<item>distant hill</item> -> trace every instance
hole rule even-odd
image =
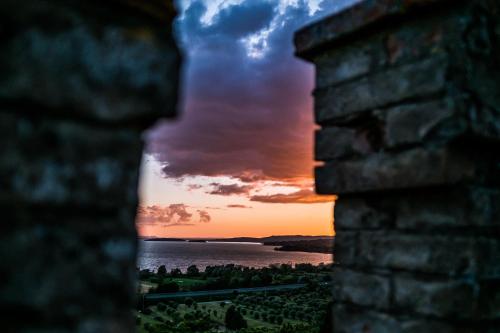
[[[187,241],[185,239],[175,238],[163,238],[159,237],[157,238],[143,238],[144,241],[163,241],[176,242],[180,241],[183,242]]]
[[[333,240],[334,238],[333,236],[321,235],[315,236],[293,235],[287,235],[283,236],[271,236],[259,238],[253,237],[246,237],[226,238],[216,239],[211,241],[235,242],[252,242],[267,243],[296,241],[317,240],[321,239],[326,240]]]

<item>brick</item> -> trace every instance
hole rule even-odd
[[[335,263],[342,265],[353,265],[357,262],[358,250],[358,232],[340,230],[336,232],[334,247],[334,259]]]
[[[477,286],[473,283],[466,280],[461,281],[447,280],[420,280],[410,277],[396,277],[394,280],[394,306],[400,310],[405,311],[442,318],[460,318],[465,319],[474,318],[476,314],[476,301],[475,297]]]
[[[449,333],[472,333],[475,331],[467,330],[462,325],[458,326],[453,326],[448,323],[444,322],[440,322],[435,320],[429,319],[425,320],[420,320],[416,319],[402,322],[401,327],[401,333],[426,333],[430,332]]]
[[[412,64],[404,65],[351,82],[339,86],[316,90],[314,94],[315,98],[315,115],[317,124],[331,123],[364,111],[385,107],[408,99],[426,97],[442,92],[445,88],[446,82],[447,62],[443,57],[437,56]]]
[[[385,59],[385,51],[380,37],[376,37],[369,41],[364,41],[361,43],[356,43],[340,49],[335,48],[320,54],[313,59],[316,69],[316,88],[323,88],[356,78],[365,75],[378,68],[384,65]]]
[[[0,78],[0,99],[28,102],[29,107],[18,112],[31,112],[35,109],[42,109],[48,114],[79,118],[85,117],[99,122],[116,123],[135,127],[147,125],[160,116],[174,116],[180,63],[180,56],[165,19],[174,15],[172,6],[155,2],[160,9],[156,9],[149,3],[150,11],[142,10],[145,6],[136,1],[121,1],[125,4],[119,10],[111,4],[101,4],[98,9],[90,2],[76,4],[39,1],[19,7],[14,0],[2,1],[0,13],[5,13],[6,17],[0,14],[0,21],[7,20],[12,27],[19,28],[11,38],[2,40],[2,74]],[[132,19],[124,6],[133,6],[135,15]],[[85,19],[85,13],[94,11],[93,20]],[[56,26],[59,21],[60,28],[51,29],[46,26]],[[156,13],[163,13],[159,21]],[[117,14],[110,17],[109,12]],[[131,19],[120,19],[125,16]]]
[[[468,126],[465,117],[461,116],[451,100],[443,100],[430,102],[400,106],[387,110],[385,120],[386,124],[385,137],[386,143],[388,147],[394,147],[411,144],[419,144],[425,141],[449,141],[466,132]]]
[[[500,190],[493,188],[474,187],[470,188],[462,188],[443,189],[430,192],[420,192],[396,198],[389,199],[394,201],[394,209],[397,213],[396,224],[398,228],[403,229],[423,230],[427,229],[430,230],[438,228],[460,228],[473,226],[490,227],[496,227],[500,226],[500,209],[496,203],[500,201]]]
[[[478,309],[479,317],[484,320],[485,319],[496,320],[500,319],[500,279],[493,279],[489,280],[481,281],[480,286],[479,296],[478,303]]]
[[[60,121],[42,118],[19,117],[13,114],[0,114],[0,131],[3,143],[3,150],[0,159],[0,172],[3,176],[0,196],[9,201],[38,204],[69,205],[80,205],[108,207],[130,204],[135,206],[137,201],[138,170],[142,153],[142,144],[139,131],[93,127],[64,120]]]
[[[399,153],[377,153],[361,159],[331,162],[316,168],[316,191],[321,194],[339,194],[356,193],[381,190],[400,189],[452,184],[474,180],[481,172],[476,164],[468,157],[452,149],[435,147],[427,149],[417,148]]]
[[[348,306],[341,304],[335,304],[333,309],[334,319],[333,317],[334,327],[334,333],[364,333],[368,332],[373,333],[397,333],[401,332],[400,324],[396,318],[384,313],[375,311],[365,310],[357,308],[351,308]]]
[[[392,224],[392,218],[386,210],[378,209],[371,205],[367,199],[360,198],[346,197],[336,201],[335,208],[335,222],[336,230],[343,229],[377,229],[389,226]]]
[[[328,127],[329,128],[324,128],[316,132],[315,141],[315,160],[326,161],[338,158],[348,157],[354,155],[365,155],[373,151],[373,149],[367,131],[358,131],[350,128]]]
[[[5,309],[22,309],[36,318],[44,317],[48,322],[66,322],[71,318],[84,318],[90,313],[95,313],[105,319],[116,315],[116,301],[124,310],[123,316],[134,306],[136,273],[135,262],[137,244],[132,213],[121,217],[119,212],[107,216],[99,212],[90,210],[84,211],[70,210],[63,212],[59,209],[35,208],[11,214],[6,206],[1,208],[7,212],[8,221],[16,227],[6,231],[3,225],[0,240],[0,248],[2,279],[10,282],[0,285],[0,302]],[[31,317],[27,317],[27,322],[31,322]],[[49,273],[46,266],[50,264]]]
[[[414,0],[402,2],[391,0],[381,0],[377,1],[363,1],[343,11],[303,28],[295,33],[294,42],[297,54],[304,58],[309,58],[323,47],[349,35],[361,29],[366,26],[371,25],[377,22],[394,16],[406,14],[416,8],[443,1],[444,0]]]
[[[390,282],[388,277],[371,274],[335,267],[333,275],[334,299],[342,302],[346,302],[363,306],[368,306],[379,309],[388,309],[390,302]]]
[[[495,261],[500,259],[500,243],[497,239],[484,238],[452,237],[441,234],[437,235],[407,234],[395,232],[371,231],[360,232],[359,239],[359,251],[356,264],[362,267],[368,267],[387,268],[415,272],[438,274],[446,276],[461,276],[474,275],[484,278],[498,278],[500,266]]]

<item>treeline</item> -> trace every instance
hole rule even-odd
[[[204,271],[200,271],[195,265],[189,266],[185,274],[179,269],[174,269],[167,273],[165,266],[160,266],[156,272],[148,270],[140,270],[139,275],[140,281],[148,281],[154,284],[158,284],[156,288],[152,288],[151,292],[164,293],[181,291],[181,286],[175,281],[181,281],[186,278],[186,282],[190,282],[194,279],[198,280],[197,283],[183,285],[183,290],[189,290],[193,291],[202,290],[212,290],[234,288],[259,287],[273,285],[277,285],[299,283],[308,283],[314,281],[318,282],[329,281],[332,264],[325,265],[323,264],[316,266],[306,263],[293,266],[288,264],[274,265],[262,268],[253,268],[240,266],[232,264],[215,266],[208,266]]]

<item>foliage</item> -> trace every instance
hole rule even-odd
[[[158,269],[157,271],[157,275],[164,276],[168,273],[167,272],[165,265],[161,265]]]
[[[180,289],[178,284],[172,281],[169,281],[165,282],[161,282],[154,290],[154,292],[159,293],[171,293],[178,292]]]
[[[228,329],[233,330],[237,330],[248,327],[247,326],[247,322],[246,321],[241,314],[235,307],[234,305],[230,306],[226,312],[225,319],[225,324]]]

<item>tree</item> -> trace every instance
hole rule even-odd
[[[167,281],[169,282],[163,282],[158,285],[155,290],[158,293],[171,293],[178,292],[179,290],[179,285],[176,283],[172,281]]]
[[[165,311],[167,306],[163,303],[158,303],[156,306],[158,311],[162,311],[163,312]]]
[[[199,274],[199,270],[196,265],[192,265],[187,268],[187,275],[190,276],[198,276]]]
[[[227,311],[225,317],[225,324],[228,329],[233,330],[237,330],[248,327],[247,326],[247,322],[243,317],[240,312],[238,312],[234,306],[230,306]]]
[[[177,277],[182,275],[182,271],[178,268],[174,268],[176,269],[172,269],[170,273],[171,276],[173,277]]]
[[[186,298],[185,303],[188,307],[190,307],[194,304],[194,300],[191,298]]]
[[[164,276],[168,273],[167,272],[165,265],[162,265],[158,268],[157,273],[159,275]]]

